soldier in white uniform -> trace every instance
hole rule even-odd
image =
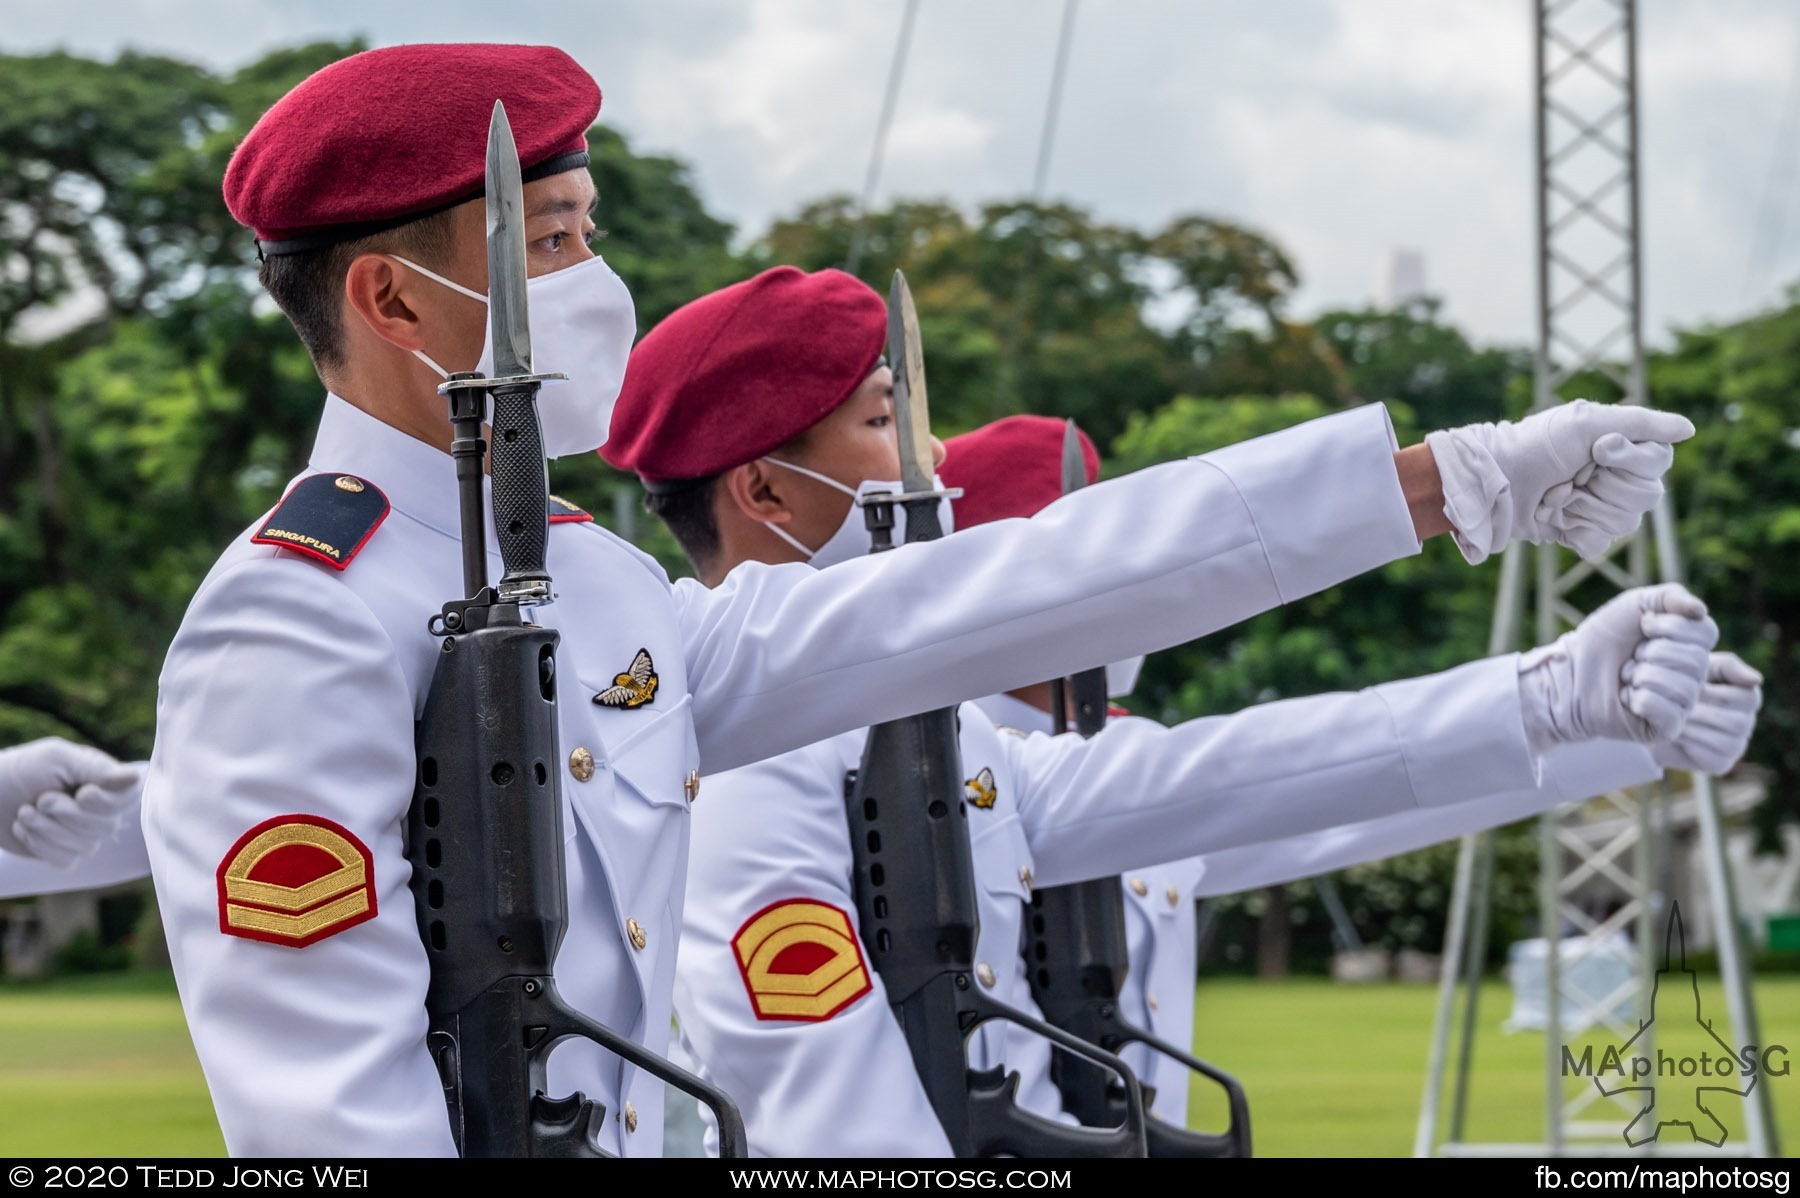
[[[1015,1005],[1029,1002],[1018,951],[1021,912],[1034,884],[1105,875],[1160,851],[1179,857],[1502,792],[1555,790],[1555,770],[1540,780],[1541,760],[1554,744],[1608,735],[1645,741],[1682,723],[1716,631],[1698,603],[1679,589],[1634,595],[1560,648],[1556,696],[1513,655],[1353,695],[1319,696],[1171,729],[1125,719],[1096,739],[1006,736],[972,704],[961,707],[961,741],[982,910],[979,982]],[[844,773],[858,763],[865,734],[859,728],[707,779],[697,809],[687,911],[677,975],[677,1014],[694,1059],[743,1106],[753,1151],[764,1155],[943,1154],[947,1148],[857,936],[843,800]],[[638,474],[705,584],[728,590],[772,563],[800,561],[873,576],[878,564],[1075,514],[1085,491],[1032,521],[1007,521],[868,559],[869,537],[848,495],[898,487],[887,368],[877,364],[886,322],[879,296],[840,273],[777,268],[680,309],[636,348],[604,457]],[[971,601],[968,583],[1002,571],[983,551],[905,593],[915,606]],[[1294,500],[1308,493],[1306,427],[1280,436]],[[1034,1070],[1027,1106],[1055,1106],[1045,1070]],[[1086,568],[1058,550],[1032,566],[1033,575]],[[984,1030],[972,1050],[976,1067],[998,1062],[1000,1048]],[[1619,670],[1636,655],[1641,674],[1622,697]],[[1644,751],[1626,746],[1640,780],[1655,774]],[[1090,666],[1131,656],[1111,649],[1087,656]],[[956,647],[971,662],[987,651],[978,639]],[[1154,536],[1154,517],[1119,536]],[[1327,419],[1376,419],[1378,406]],[[865,347],[860,355],[834,356],[847,343]]]
[[[1136,867],[1122,876],[1130,967],[1117,999],[1122,1020],[1172,1044],[1187,1047],[1194,1036],[1196,899],[1291,881],[1416,849],[1464,833],[1498,826],[1553,805],[1623,786],[1643,774],[1642,748],[1622,742],[1598,741],[1552,749],[1554,789],[1537,789],[1444,807],[1399,814],[1182,860]],[[965,529],[1004,519],[1030,517],[1060,497],[1064,421],[1015,415],[948,441],[941,473],[946,485],[964,491],[953,503],[955,523]],[[1701,698],[1674,740],[1656,740],[1648,748],[1656,768],[1725,773],[1742,757],[1761,705],[1761,676],[1733,653],[1713,652]],[[1187,1126],[1190,1073],[1180,1062],[1135,1043],[1121,1053],[1151,1090],[1153,1114],[1177,1127]],[[1000,726],[1037,731],[1055,728],[1047,683],[979,700],[979,706]],[[1042,1042],[1030,1037],[1008,1047],[1022,1071],[1043,1066]],[[1080,435],[1089,484],[1098,480],[1099,457],[1085,433]],[[1226,1056],[1229,1046],[1200,1043],[1196,1050]],[[1108,687],[1114,697],[1130,693],[1128,681]]]
[[[539,397],[547,457],[590,452],[603,444],[635,325],[627,287],[585,244],[594,229],[584,133],[599,111],[599,88],[567,55],[542,47],[410,45],[353,55],[304,81],[265,114],[234,153],[223,186],[228,209],[258,237],[263,283],[305,341],[328,393],[308,467],[276,508],[228,546],[195,595],[164,664],[142,824],[184,1009],[227,1145],[234,1154],[445,1155],[455,1150],[439,1078],[425,1044],[428,963],[415,918],[402,836],[415,781],[414,729],[439,651],[426,620],[463,591],[449,423],[436,384],[454,370],[489,370],[482,193],[486,128],[496,99],[506,104],[526,182],[523,201],[535,370],[571,376]],[[1574,421],[1397,450],[1384,411],[1373,408],[1096,488],[1049,517],[823,573],[797,565],[745,569],[717,588],[679,582],[573,507],[551,507],[547,561],[559,601],[532,614],[562,635],[558,653],[568,926],[557,968],[559,990],[575,1008],[656,1051],[666,1045],[688,849],[689,813],[701,772],[716,773],[879,721],[1181,642],[1417,550],[1422,536],[1451,529],[1484,545],[1524,536],[1597,547],[1639,521],[1688,422],[1662,413],[1594,411]],[[661,1150],[662,1083],[580,1041],[551,1058],[551,1091],[583,1091],[607,1111],[603,1148],[636,1157]],[[855,388],[875,367],[880,335],[826,348],[813,365],[826,373],[855,359]],[[1515,744],[1476,764],[1507,776],[1532,770]]]

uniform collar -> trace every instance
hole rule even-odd
[[[446,453],[374,417],[343,398],[328,392],[309,464],[314,471],[355,474],[377,485],[392,506],[415,520],[453,538],[460,538],[458,489],[452,457]],[[491,509],[491,480],[483,479],[485,503]]]

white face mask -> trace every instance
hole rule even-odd
[[[840,527],[827,541],[816,549],[810,549],[772,521],[764,524],[779,537],[805,556],[810,564],[820,569],[873,552],[873,536],[867,526],[863,507],[854,501],[861,496],[878,492],[903,493],[904,487],[897,481],[865,481],[854,489],[815,471],[771,457],[764,460],[815,479],[853,498],[852,503]],[[892,537],[895,547],[905,543],[907,516],[905,504],[896,504]],[[952,507],[948,496],[939,500],[939,522],[945,536],[953,530]],[[934,486],[942,491],[942,482],[934,477]]]
[[[568,381],[548,383],[540,392],[537,406],[546,459],[594,452],[604,443],[636,331],[634,306],[627,286],[598,255],[578,265],[531,278],[526,282],[534,373],[566,373]],[[399,256],[390,256],[446,287],[486,304],[487,297]],[[485,378],[494,376],[491,323],[486,329],[482,354],[473,369]],[[420,350],[413,354],[444,378],[450,373]]]

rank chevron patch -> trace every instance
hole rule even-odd
[[[972,805],[983,810],[993,808],[997,799],[997,788],[991,768],[984,767],[977,776],[965,781],[965,798]]]
[[[636,655],[628,671],[617,675],[612,686],[602,690],[595,695],[593,701],[604,706],[632,709],[648,704],[653,700],[659,683],[659,678],[647,649],[641,648]]]
[[[377,910],[372,858],[366,846],[345,828],[329,820],[309,815],[282,815],[256,825],[239,838],[220,863],[216,874],[221,933],[298,948],[305,947],[375,917]]]
[[[829,1019],[873,988],[857,937],[847,914],[837,907],[813,900],[793,899],[771,904],[745,922],[731,942],[753,1008],[758,1020],[821,1022]]]

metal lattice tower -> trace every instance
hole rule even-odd
[[[1545,938],[1544,1139],[1527,1144],[1473,1143],[1466,1139],[1478,994],[1486,951],[1495,851],[1493,832],[1463,838],[1447,924],[1442,981],[1414,1155],[1682,1153],[1773,1155],[1776,1150],[1766,1079],[1758,1079],[1724,1147],[1663,1142],[1630,1149],[1620,1133],[1644,1103],[1634,1094],[1605,1098],[1591,1078],[1563,1076],[1562,1050],[1582,1028],[1628,1042],[1649,1017],[1654,973],[1661,962],[1666,918],[1666,784],[1566,805],[1539,819],[1541,929]],[[1560,404],[1572,383],[1615,388],[1623,403],[1643,404],[1646,394],[1642,325],[1635,0],[1534,0],[1539,320],[1533,410]],[[1536,643],[1546,643],[1620,589],[1682,577],[1671,506],[1666,495],[1645,530],[1618,543],[1599,562],[1575,562],[1555,545],[1510,548],[1504,558],[1489,648],[1495,654],[1518,649],[1527,593],[1534,595]],[[1707,887],[1734,1045],[1761,1044],[1747,974],[1712,780],[1696,774],[1693,787]],[[1636,969],[1600,994],[1587,991],[1573,966],[1627,942]],[[1453,1030],[1458,1041],[1453,1065],[1448,1051]]]

